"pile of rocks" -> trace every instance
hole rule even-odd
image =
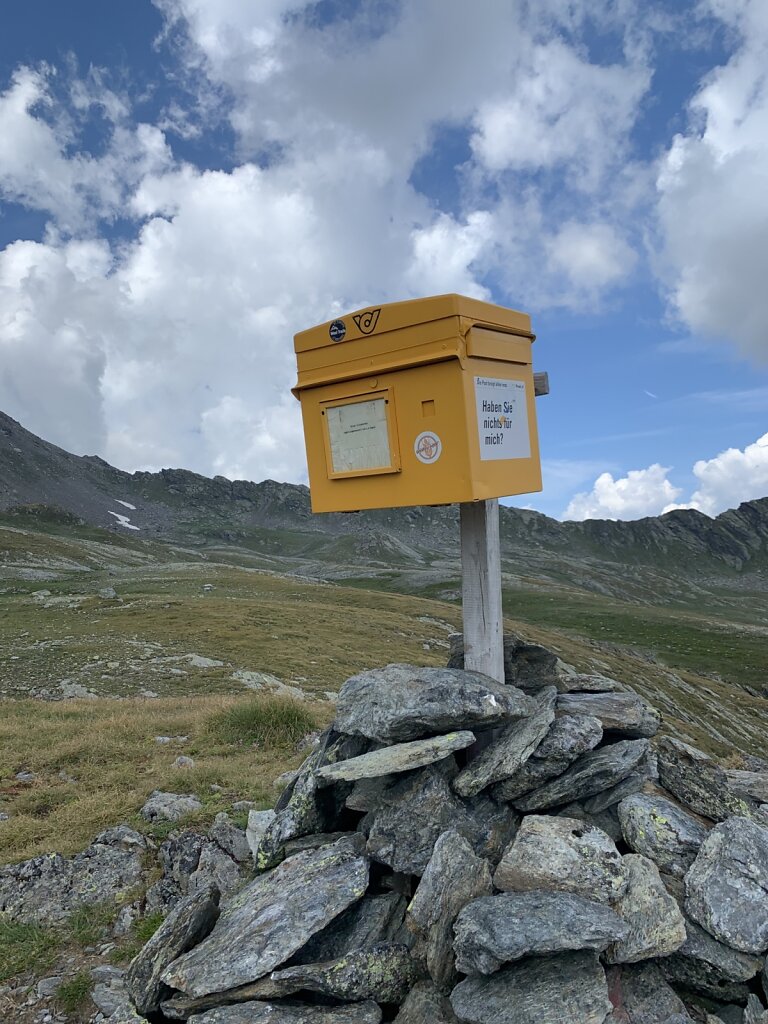
[[[767,1024],[765,952],[768,948],[768,809],[746,792],[755,780],[741,780],[741,794],[711,759],[676,739],[656,738],[660,717],[640,696],[606,677],[577,674],[514,639],[508,645],[507,686],[459,668],[427,669],[395,664],[348,679],[339,696],[336,719],[271,812],[252,813],[249,831],[258,873],[253,881],[223,896],[212,881],[185,894],[128,970],[127,987],[136,1010],[114,1020],[189,1020],[194,1024],[456,1024],[681,1024],[692,1021]]]

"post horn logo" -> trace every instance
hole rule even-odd
[[[381,310],[381,308],[377,308],[364,313],[358,314],[353,317],[354,322],[360,331],[366,335],[371,334],[376,328]]]

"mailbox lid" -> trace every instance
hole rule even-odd
[[[407,328],[455,317],[459,317],[472,324],[483,324],[499,330],[533,339],[529,315],[479,300],[455,294],[447,294],[365,308],[341,316],[295,335],[294,346],[297,354],[328,347],[340,349],[339,359],[352,358],[351,354],[343,354],[344,345],[348,342],[397,332]],[[399,347],[395,338],[393,338],[394,347]]]

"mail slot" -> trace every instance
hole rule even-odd
[[[295,335],[298,380],[293,392],[301,403],[313,512],[324,512],[469,502],[542,490],[531,352],[533,340],[529,315],[467,297],[451,294],[382,305],[341,316]]]

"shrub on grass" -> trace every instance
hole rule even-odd
[[[265,695],[244,700],[216,714],[209,719],[207,732],[212,739],[228,744],[270,746],[276,747],[294,745],[317,726],[316,716],[305,704],[291,697]]]

